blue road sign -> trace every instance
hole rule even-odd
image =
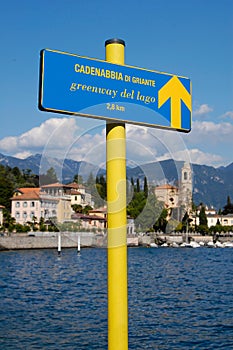
[[[72,54],[47,49],[41,51],[41,75],[39,104],[39,108],[46,111],[69,114],[102,119],[170,129],[175,129],[180,131],[189,132],[191,128],[191,84],[190,79],[170,74],[153,71],[130,66],[113,64],[105,61],[88,58]]]

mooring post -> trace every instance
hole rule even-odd
[[[61,232],[60,231],[56,234],[58,234],[58,254],[60,257],[61,253]]]

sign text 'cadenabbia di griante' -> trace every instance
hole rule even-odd
[[[47,49],[41,51],[41,80],[40,87],[39,108],[46,111],[78,115],[95,118],[169,129],[175,129],[180,131],[189,132],[191,128],[191,82],[188,78],[170,74],[153,71],[125,65],[119,65],[100,60],[88,58],[76,55]]]

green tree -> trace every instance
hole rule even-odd
[[[0,204],[6,207],[6,208],[9,212],[11,208],[11,203],[10,198],[12,197],[13,193],[15,187],[14,178],[11,173],[11,169],[9,167],[5,167],[1,165],[0,166]]]
[[[134,180],[132,176],[131,178],[131,184],[134,189]]]
[[[227,203],[224,207],[223,211],[222,212],[223,215],[233,214],[233,204],[231,202],[230,196],[228,196],[227,199]]]
[[[86,214],[88,214],[90,210],[94,209],[89,205],[86,205],[83,209],[83,213]]]
[[[74,204],[73,203],[72,208],[75,212],[76,213],[82,213],[83,209],[82,205],[78,204]]]
[[[45,219],[42,217],[41,216],[39,223],[39,230],[42,232],[46,231]]]
[[[15,224],[15,218],[11,217],[11,216],[9,211],[4,209],[3,214],[3,226],[4,230],[7,230],[8,232],[12,232],[14,228]]]
[[[98,192],[102,199],[106,200],[107,194],[107,188],[106,181],[103,175],[100,175],[100,177],[97,176],[96,179],[96,188]]]
[[[147,179],[148,178],[144,177],[144,188],[143,188],[145,196],[146,198],[148,195],[148,188]]]
[[[55,171],[53,167],[51,167],[47,170],[46,174],[44,174],[40,175],[40,185],[46,185],[58,182],[58,179]]]
[[[138,178],[137,177],[136,184],[136,192],[140,193],[138,192],[140,192],[140,183]]]
[[[76,182],[78,184],[83,184],[84,183],[83,178],[81,175],[76,174],[75,176],[74,174],[73,182]]]
[[[86,184],[89,188],[93,188],[91,187],[95,186],[96,181],[95,180],[92,172],[91,172],[88,177]]]
[[[154,225],[160,216],[163,206],[162,202],[158,202],[154,194],[153,193],[149,193],[147,198],[146,199],[144,191],[139,192],[142,193],[144,197],[144,206],[142,212],[136,217],[135,222],[136,227],[140,228],[141,231],[145,232],[150,231],[154,231]]]
[[[188,211],[186,211],[182,219],[182,231],[188,231],[190,228],[190,224],[192,221],[192,220],[189,216],[187,212]]]
[[[158,219],[157,220],[154,225],[154,229],[155,231],[159,231],[166,232],[166,226],[168,222],[167,219],[168,213],[167,209],[163,208]]]
[[[207,226],[207,219],[205,211],[205,207],[203,204],[200,209],[199,218],[199,227],[200,225],[203,226]]]

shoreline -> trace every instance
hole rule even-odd
[[[13,233],[8,236],[0,236],[0,251],[30,249],[58,249],[58,232],[31,232],[28,234]],[[179,247],[192,246],[188,243],[184,243],[187,241],[185,235],[150,234],[152,235],[134,236],[127,237],[127,247],[136,247],[140,246],[145,247]],[[107,235],[84,232],[61,232],[61,248],[78,248],[78,241],[80,238],[80,248],[107,248]],[[223,237],[218,237],[219,246],[217,246],[213,240],[213,236],[189,235],[189,240],[191,237],[191,242],[197,244],[210,247],[212,246],[221,247],[220,244],[224,245],[228,242],[233,244],[233,236]]]

